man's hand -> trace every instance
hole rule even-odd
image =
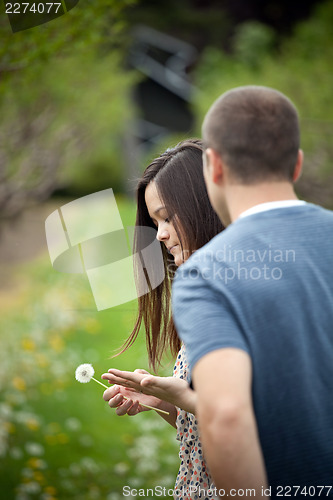
[[[110,382],[133,390],[137,393],[157,398],[157,399],[168,402],[191,413],[195,413],[196,397],[196,393],[191,389],[186,381],[177,377],[160,377],[151,375],[144,370],[135,370],[134,372],[122,371],[114,369],[110,369],[107,373],[103,374],[101,378],[106,379]]]

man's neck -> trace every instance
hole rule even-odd
[[[287,200],[298,200],[292,184],[288,182],[271,182],[269,183],[263,183],[249,186],[243,185],[230,185],[226,194],[226,199],[231,222],[235,221],[240,215],[242,213],[256,205],[263,203]]]

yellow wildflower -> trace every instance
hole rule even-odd
[[[29,418],[25,423],[28,428],[29,429],[33,431],[37,430],[40,426],[40,424],[36,419],[32,418]]]
[[[23,339],[21,343],[22,345],[23,350],[28,351],[35,351],[36,347],[35,342],[33,340],[26,338],[27,339]]]
[[[11,422],[4,422],[3,425],[5,429],[8,433],[13,434],[16,432],[16,428],[14,424]]]
[[[45,486],[44,492],[50,495],[56,495],[57,491],[55,487],[51,486],[47,486],[46,488]]]
[[[56,436],[48,434],[46,435],[45,436],[45,440],[49,445],[53,445],[57,444],[57,440]]]
[[[12,386],[13,384],[14,388],[20,391],[25,391],[26,389],[26,383],[24,379],[21,377],[18,376],[14,377],[12,381]]]
[[[37,482],[41,483],[45,482],[45,478],[43,474],[39,471],[35,471],[33,477]]]
[[[54,335],[50,338],[49,342],[50,346],[57,352],[59,352],[63,351],[64,347],[64,342],[62,338],[58,335]]]
[[[61,433],[57,435],[58,442],[62,444],[67,444],[69,441],[69,437],[65,433]]]
[[[36,353],[36,360],[39,367],[44,368],[49,365],[49,362],[45,355],[40,353]]]

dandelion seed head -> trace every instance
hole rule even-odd
[[[87,363],[78,366],[75,372],[75,376],[76,380],[82,383],[89,383],[94,374],[94,369],[92,365]]]

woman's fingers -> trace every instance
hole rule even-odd
[[[139,411],[139,405],[140,405],[139,401],[134,401],[134,402],[130,408],[127,413],[128,415],[132,416],[136,415]]]
[[[138,400],[133,401],[132,399],[125,399],[122,404],[117,407],[116,410],[116,414],[119,416],[124,416],[122,415],[128,414],[129,416],[133,416],[139,413],[141,410],[139,409],[140,403]]]
[[[122,371],[110,368],[109,372],[102,375],[102,379],[107,379],[110,383],[115,384],[112,388],[108,389],[104,392],[103,398],[109,402],[110,407],[116,408],[117,415],[124,415],[126,412],[130,415],[135,415],[140,412],[148,410],[145,405],[154,406],[158,406],[163,398],[159,397],[163,394],[163,388],[161,388],[161,383],[164,387],[163,378],[150,375],[146,370],[138,369],[133,372]],[[147,378],[147,382],[141,383]],[[117,397],[118,393],[122,396]]]
[[[124,397],[120,394],[119,394],[112,398],[108,401],[109,406],[112,408],[116,408],[120,406],[123,402],[124,401]]]
[[[120,393],[120,387],[117,385],[113,385],[113,386],[105,390],[103,394],[103,398],[105,401],[109,401],[112,397],[113,398]]]
[[[133,400],[129,399],[126,399],[121,405],[117,407],[115,411],[118,416],[122,416],[128,413],[128,412],[131,408],[133,404]]]
[[[115,385],[104,391],[103,395],[103,399],[108,402],[109,408],[115,408],[117,416],[122,416],[126,414],[131,415],[135,415],[143,410],[139,408],[141,402],[135,398],[141,395],[132,391],[128,391],[120,386]]]

